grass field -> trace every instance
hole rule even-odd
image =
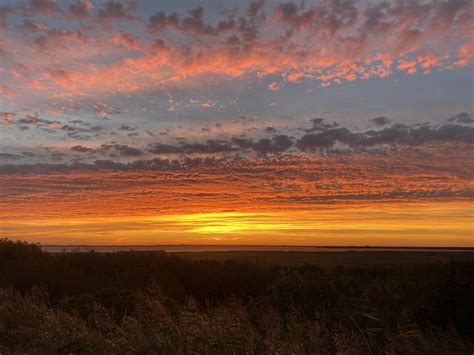
[[[38,245],[0,239],[0,354],[280,354],[470,354],[474,348],[473,306],[474,284],[474,253],[449,251],[339,251],[333,252],[251,251],[189,252],[167,253],[162,251],[78,252],[44,253]]]

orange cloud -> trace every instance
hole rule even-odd
[[[6,32],[1,47],[10,59],[1,63],[2,68],[10,73],[11,80],[2,83],[24,95],[29,94],[24,87],[56,97],[109,95],[115,93],[144,92],[178,86],[197,86],[230,78],[248,78],[258,80],[269,75],[279,75],[272,88],[304,78],[321,81],[321,86],[374,77],[386,77],[396,70],[416,73],[419,66],[425,74],[434,68],[448,69],[472,63],[471,26],[472,8],[467,0],[447,5],[434,1],[426,3],[392,2],[376,5],[341,3],[333,7],[324,4],[302,8],[290,3],[280,5],[268,16],[264,16],[262,7],[254,6],[239,20],[231,17],[222,19],[216,25],[204,23],[204,9],[200,8],[189,11],[188,15],[168,14],[159,11],[148,20],[137,18],[135,4],[99,8],[97,18],[88,13],[93,9],[88,1],[80,1],[71,6],[70,11],[80,13],[88,18],[79,23],[79,30],[50,28],[32,39],[27,36],[19,37],[14,30]],[[142,29],[152,26],[152,34],[158,30],[159,39]],[[55,11],[55,16],[69,16],[63,11]],[[121,27],[124,20],[128,27]]]
[[[178,165],[170,163],[161,169],[159,161],[152,170],[140,170],[140,164],[130,171],[72,171],[68,173],[22,174],[8,175],[6,169],[0,174],[1,198],[0,218],[52,218],[70,216],[141,216],[160,213],[176,214],[185,213],[203,213],[235,210],[244,211],[284,211],[290,209],[305,209],[324,204],[352,203],[382,201],[466,200],[472,198],[474,182],[469,171],[470,153],[469,149],[451,147],[445,150],[421,151],[416,148],[407,148],[394,154],[372,154],[364,153],[336,156],[305,157],[285,156],[266,159],[214,161],[208,164],[188,161]],[[41,200],[41,210],[35,208]],[[437,159],[427,159],[431,155]]]
[[[473,183],[470,149],[450,147],[444,150],[436,147],[431,150],[408,148],[387,154],[359,154],[313,157],[282,156],[269,159],[198,161],[169,162],[164,169],[159,162],[145,170],[138,163],[132,171],[107,170],[107,161],[102,170],[15,174],[0,173],[0,218],[3,236],[47,243],[151,244],[168,243],[189,243],[200,244],[217,243],[323,245],[395,245],[468,246],[471,239]]]

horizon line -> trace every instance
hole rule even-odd
[[[280,244],[276,245],[266,244],[124,244],[50,244],[32,243],[38,245],[41,247],[268,247],[283,248],[287,247],[296,248],[337,248],[341,249],[346,248],[371,249],[377,249],[381,248],[386,249],[463,249],[474,250],[474,247],[462,246],[458,247],[452,246],[391,246],[369,245],[364,246],[348,245],[331,246],[331,245],[322,246],[316,245],[292,245]]]

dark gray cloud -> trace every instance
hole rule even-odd
[[[278,135],[270,139],[261,139],[253,143],[252,146],[253,151],[260,155],[277,154],[282,153],[286,151],[293,146],[293,140],[291,137],[284,135]]]
[[[89,11],[91,8],[91,4],[92,3],[87,0],[77,0],[76,2],[72,3],[69,7],[70,14],[75,17],[82,18],[89,16]]]
[[[292,138],[285,135],[278,135],[270,139],[264,138],[255,141],[251,139],[243,137],[235,137],[229,140],[209,140],[205,143],[187,143],[183,142],[179,145],[175,145],[156,143],[150,145],[149,152],[156,154],[211,154],[245,152],[251,151],[259,155],[278,154],[287,151],[293,144]]]
[[[11,160],[17,160],[22,159],[22,156],[20,155],[8,153],[0,153],[0,159]]]
[[[106,19],[124,19],[131,20],[136,18],[136,13],[138,5],[138,0],[109,0],[100,8],[98,13],[99,17]]]
[[[158,31],[169,28],[174,29],[178,29],[180,25],[180,19],[179,15],[175,12],[168,15],[163,11],[158,11],[151,16],[148,21],[148,30],[153,31]]]
[[[265,15],[263,12],[264,0],[253,0],[249,5],[246,10],[246,15],[251,18],[254,18],[259,17],[260,19],[264,19]]]
[[[200,7],[187,10],[187,14],[183,15],[173,12],[168,14],[161,10],[156,12],[148,18],[147,27],[148,31],[152,33],[157,33],[164,30],[170,30],[199,35],[218,36],[224,34],[229,34],[227,42],[231,47],[246,42],[250,42],[258,38],[259,24],[266,19],[263,9],[263,0],[258,0],[250,3],[243,16],[236,16],[236,10],[229,10],[221,12],[227,17],[221,19],[215,24],[209,24],[204,22],[204,9]]]
[[[111,160],[97,160],[92,163],[83,163],[79,162],[65,163],[58,163],[12,164],[8,164],[0,165],[0,174],[8,175],[13,174],[24,174],[37,173],[60,172],[108,170],[121,171],[152,170],[163,170],[172,171],[184,169],[191,167],[214,167],[229,161],[225,158],[217,158],[213,157],[199,158],[190,158],[188,157],[181,160],[175,159],[173,160],[157,158],[144,160],[136,160],[132,162],[124,163]]]
[[[10,6],[1,5],[0,8],[0,25],[4,25],[8,17],[14,13],[16,9]]]
[[[69,158],[70,158],[69,155],[62,151],[57,150],[55,147],[44,147],[44,151],[46,151],[49,158],[51,160],[55,162],[58,161],[63,161]]]
[[[85,153],[90,153],[95,151],[94,149],[86,147],[79,145],[77,145],[70,148],[70,150],[74,152]]]
[[[338,123],[335,122],[331,123],[326,123],[324,119],[322,118],[315,118],[310,120],[311,126],[312,127],[303,129],[303,131],[311,133],[312,132],[318,131],[322,131],[337,127],[338,127]]]
[[[374,118],[369,121],[377,126],[384,126],[390,123],[391,122],[388,118],[383,116],[379,116],[379,117]]]
[[[66,132],[67,136],[71,138],[82,140],[86,140],[92,137],[98,137],[100,132],[104,130],[104,127],[100,125],[96,125],[85,127],[80,127],[73,125],[66,124],[60,127],[59,130]]]
[[[53,134],[60,132],[64,132],[68,138],[80,140],[87,140],[92,138],[96,138],[105,133],[105,126],[85,122],[79,119],[72,120],[67,123],[55,120],[41,118],[38,114],[29,114],[20,118],[14,118],[19,116],[16,113],[0,112],[0,120],[3,120],[7,123],[11,123],[16,126],[21,130],[28,130],[27,126],[33,126],[40,129],[46,133]],[[136,131],[137,127],[132,127],[125,125],[121,125],[118,130],[130,133]]]
[[[312,152],[317,150],[321,148],[329,148],[335,145],[338,140],[345,141],[347,140],[346,135],[351,134],[348,130],[344,128],[338,129],[329,130],[325,132],[319,133],[314,134],[314,133],[307,134],[302,137],[297,141],[295,145],[297,149],[301,151],[308,152]]]
[[[306,11],[300,11],[297,5],[291,2],[287,2],[281,4],[276,8],[275,13],[276,18],[281,21],[292,25],[296,27],[308,25],[313,22],[316,12],[313,8]]]
[[[426,142],[435,141],[439,140],[442,141],[450,141],[461,142],[470,144],[474,143],[474,127],[469,127],[461,126],[453,124],[449,124],[441,127],[437,130],[431,130],[431,136],[426,137]]]
[[[82,145],[75,145],[69,148],[70,155],[60,151],[48,151],[48,156],[53,160],[68,159],[93,159],[100,157],[128,160],[135,157],[149,156],[150,153],[160,155],[176,155],[182,159],[193,155],[238,157],[256,157],[277,156],[283,154],[318,153],[342,154],[347,152],[376,151],[385,151],[394,147],[413,146],[421,146],[427,144],[450,144],[454,145],[469,144],[474,144],[474,127],[470,126],[472,115],[465,113],[461,113],[454,116],[445,124],[434,126],[427,124],[395,124],[389,125],[386,117],[376,119],[379,123],[376,129],[361,130],[342,126],[336,123],[327,122],[321,118],[310,119],[310,128],[299,129],[300,134],[295,138],[285,134],[275,134],[277,130],[272,127],[263,128],[262,134],[274,133],[273,137],[251,138],[244,135],[219,139],[212,139],[202,142],[191,142],[182,137],[175,137],[177,142],[173,144],[160,142],[150,143],[144,147],[133,144],[115,141],[103,144],[96,148],[89,147]],[[85,124],[78,126],[70,124],[62,125],[58,121],[45,120],[40,118],[35,114],[13,121],[21,129],[34,124],[45,130],[49,130],[66,132],[67,136],[79,140],[101,131],[103,126],[89,126]],[[128,137],[134,137],[139,134],[138,128],[122,125],[119,130],[127,132]],[[6,154],[3,159],[16,160],[26,157],[26,155],[15,156]]]
[[[238,151],[238,148],[234,147],[231,143],[224,140],[209,140],[205,143],[183,143],[179,145],[175,145],[165,144],[158,143],[150,144],[149,149],[150,152],[156,154],[208,154],[227,153],[234,152]]]
[[[266,127],[265,130],[265,132],[270,133],[276,133],[279,131],[273,127]]]
[[[403,124],[395,124],[390,127],[387,127],[380,130],[371,130],[363,132],[351,131],[344,127],[323,129],[320,133],[310,133],[303,136],[297,141],[295,145],[299,150],[307,152],[315,151],[322,148],[330,148],[339,143],[353,149],[370,147],[390,144],[391,145],[419,145],[438,142],[461,143],[474,144],[474,128],[455,124],[446,124],[439,127],[432,127],[428,125],[415,126],[411,126]]]
[[[474,123],[474,120],[473,115],[465,112],[462,112],[452,117],[447,121],[452,122],[453,122],[465,124],[469,124]]]
[[[91,148],[80,145],[77,145],[70,148],[71,151],[78,153],[96,154],[107,155],[111,157],[138,157],[144,155],[143,150],[123,144],[112,143],[110,144],[103,144],[97,148]]]
[[[121,125],[118,129],[123,131],[127,131],[132,132],[136,130],[138,128],[134,127],[131,127],[127,125]]]
[[[140,156],[144,154],[142,150],[123,144],[102,144],[98,150],[98,152],[102,153],[107,152],[112,156],[117,155],[121,157],[136,157]]]
[[[298,5],[292,2],[281,3],[275,10],[275,17],[277,20],[287,24],[296,29],[303,27],[309,27],[319,31],[323,31],[332,36],[348,27],[352,26],[355,22],[359,14],[354,1],[342,0],[329,2],[329,6],[322,5],[318,5],[307,8],[303,5]]]
[[[192,32],[197,34],[214,35],[218,35],[224,32],[235,29],[237,25],[233,18],[229,18],[219,21],[217,25],[213,26],[208,24],[205,24],[203,18],[204,10],[201,6],[193,9],[188,10],[188,15],[182,18],[180,15],[175,12],[168,15],[163,11],[158,11],[149,18],[148,23],[148,30],[154,32],[166,29],[177,30],[184,32]]]
[[[435,18],[437,23],[429,26],[427,30],[440,29],[447,29],[457,22],[464,21],[472,21],[472,17],[469,13],[472,8],[472,1],[468,0],[435,1],[431,2],[409,1],[398,1],[369,3],[363,8],[357,6],[358,1],[346,0],[338,0],[336,1],[320,2],[308,5],[304,2],[285,2],[276,7],[274,14],[275,19],[289,26],[293,32],[301,28],[310,28],[315,34],[322,33],[329,37],[335,36],[357,23],[361,24],[357,35],[353,36],[353,40],[362,45],[371,35],[387,33],[396,29],[400,30],[399,37],[398,42],[393,44],[396,51],[402,52],[419,40],[422,34],[418,28],[405,28],[401,30],[399,26],[408,20],[419,26]]]

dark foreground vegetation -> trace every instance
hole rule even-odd
[[[472,353],[474,334],[474,262],[465,260],[413,265],[377,266],[366,268],[351,268],[341,267],[325,270],[313,265],[293,266],[268,266],[254,262],[195,260],[165,254],[160,252],[86,253],[46,254],[36,245],[2,240],[0,244],[0,353],[60,353],[107,354],[115,353],[202,354],[334,354],[427,353],[431,354]]]

